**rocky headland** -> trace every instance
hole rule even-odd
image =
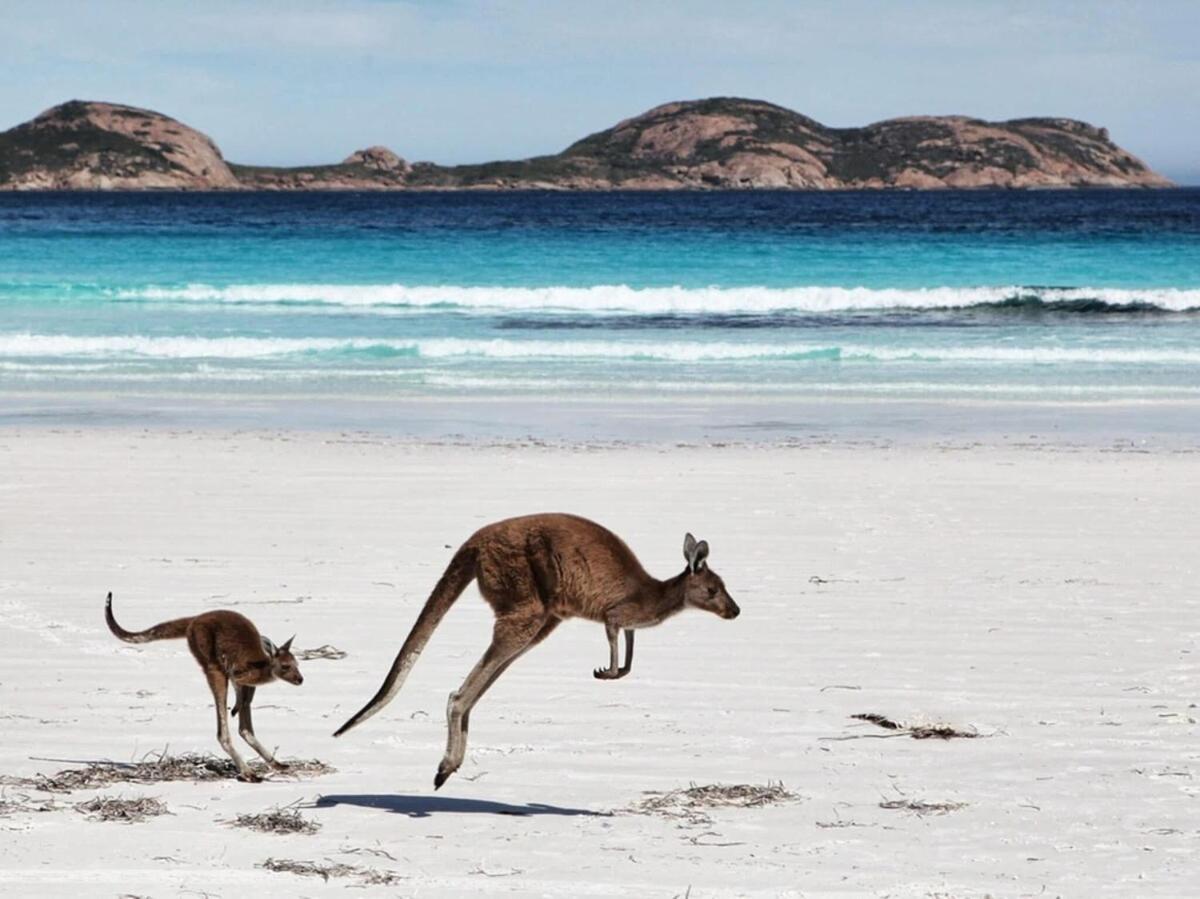
[[[386,147],[374,146],[354,152],[337,164],[295,167],[250,166],[227,162],[214,142],[204,134],[160,113],[114,103],[70,101],[0,134],[0,190],[368,190],[495,189],[632,190],[677,189],[874,189],[1164,187],[1172,184],[1112,141],[1105,129],[1067,118],[1032,118],[992,122],[961,116],[921,116],[893,119],[858,128],[831,128],[786,108],[759,100],[717,98],[665,104],[578,141],[557,154],[521,160],[454,166],[408,161]]]

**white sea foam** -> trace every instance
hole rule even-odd
[[[376,345],[378,341],[364,339],[360,341],[325,338],[284,339],[280,338],[204,338],[182,337],[49,335],[26,333],[0,334],[0,358],[82,356],[121,357],[172,359],[203,358],[252,359],[291,354],[348,350]]]
[[[944,362],[1027,365],[1032,364],[1200,365],[1200,348],[1034,347],[983,345],[879,345],[770,342],[678,341],[657,342],[430,338],[426,339],[328,338],[297,338],[106,336],[53,335],[26,333],[0,334],[0,359],[97,357],[115,359],[165,359],[260,360],[291,356],[341,354],[369,354],[383,357],[406,356],[433,360],[463,358],[516,361],[557,360],[619,360],[691,363],[718,362],[833,362],[837,361]]]
[[[633,392],[672,392],[711,395],[751,393],[759,394],[843,393],[922,394],[949,393],[976,394],[1138,396],[1167,396],[1200,395],[1200,387],[1160,384],[1083,384],[975,383],[923,381],[870,381],[858,380],[836,381],[712,381],[632,380],[622,379],[620,388]],[[557,379],[486,377],[439,372],[423,375],[422,385],[455,389],[576,392],[581,391],[612,392],[612,381],[570,378]]]
[[[1010,395],[1017,396],[1176,397],[1200,396],[1200,387],[1164,384],[1115,385],[1111,384],[1053,384],[933,382],[855,381],[833,382],[787,382],[622,380],[619,385],[626,394],[671,393],[716,397],[752,394],[779,395],[836,394],[917,394]],[[325,382],[373,380],[395,382],[399,373],[389,370],[286,371],[249,369],[148,373],[123,371],[107,372],[99,376],[70,368],[21,371],[13,380],[25,382],[52,382],[75,381],[87,383],[154,385],[176,383],[215,384],[240,383],[269,385],[276,384],[311,386]],[[522,379],[477,377],[455,378],[437,374],[414,379],[406,375],[399,387],[542,394],[563,398],[594,393],[612,397],[612,381],[553,378],[530,378]]]
[[[397,306],[422,308],[444,306],[464,309],[590,313],[693,314],[762,314],[776,312],[830,312],[859,310],[960,308],[1034,297],[1048,303],[1096,301],[1111,305],[1148,304],[1173,312],[1200,308],[1200,289],[1166,288],[1131,289],[1088,287],[1061,288],[1008,286],[972,287],[934,287],[914,289],[816,286],[776,287],[658,287],[636,288],[623,285],[602,285],[586,287],[414,286],[399,284],[273,284],[154,286],[114,290],[113,295],[122,299],[203,303],[258,304],[302,303],[352,307]]]

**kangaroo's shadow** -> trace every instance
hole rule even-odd
[[[365,794],[321,795],[311,807],[318,808],[329,808],[344,805],[350,805],[402,814],[415,818],[422,818],[437,814],[488,814],[518,816],[607,816],[611,813],[537,803],[518,805],[495,801],[457,798],[445,796]]]

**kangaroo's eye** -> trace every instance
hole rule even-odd
[[[715,597],[719,591],[714,587],[710,587],[708,591],[709,597]]]

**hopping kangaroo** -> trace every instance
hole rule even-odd
[[[609,647],[609,665],[594,672],[595,678],[613,679],[625,676],[631,668],[634,629],[654,626],[688,606],[733,619],[740,613],[720,577],[707,567],[708,544],[687,535],[684,542],[685,570],[666,581],[648,575],[627,545],[613,533],[589,520],[566,514],[543,514],[504,520],[481,528],[457,551],[429,597],[376,696],[334,734],[339,736],[377,713],[394,698],[435,628],[469,582],[477,579],[480,592],[496,614],[492,642],[457,692],[450,693],[447,710],[448,737],[446,751],[433,782],[437,789],[463,764],[470,712],[482,695],[516,659],[550,635],[562,620],[577,617],[605,624]],[[625,665],[619,667],[618,634],[625,629]]]
[[[110,631],[121,640],[131,643],[142,643],[160,640],[186,638],[190,651],[202,669],[211,689],[216,708],[218,741],[237,767],[239,780],[254,782],[261,780],[238,754],[231,740],[226,719],[227,685],[232,682],[236,690],[236,702],[230,714],[238,716],[240,736],[275,770],[285,770],[287,766],[277,760],[259,743],[253,728],[251,707],[257,687],[279,679],[298,686],[304,681],[290,649],[294,637],[278,647],[260,634],[250,620],[236,612],[224,610],[208,612],[197,616],[166,621],[140,632],[128,632],[117,623],[112,611],[112,592],[106,599],[105,618]]]

